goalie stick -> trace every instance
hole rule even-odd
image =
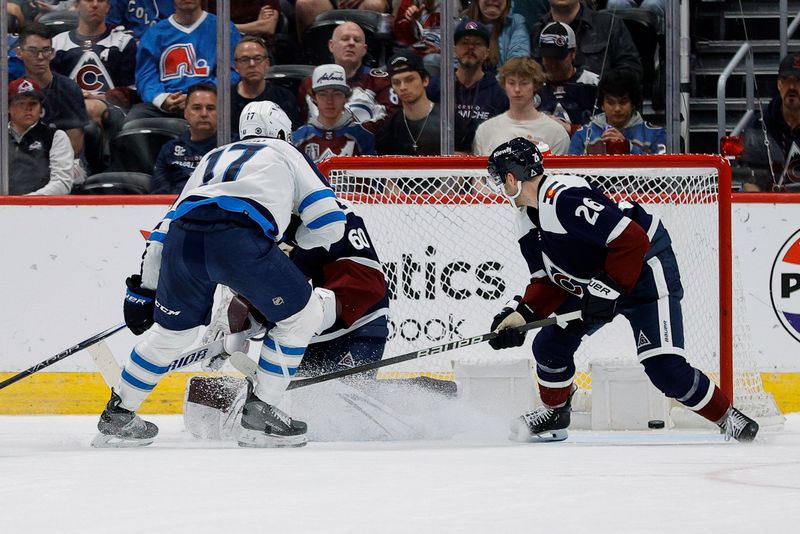
[[[415,359],[446,352],[456,349],[470,346],[494,339],[499,335],[495,331],[484,334],[450,342],[370,363],[314,377],[291,380],[286,390],[290,390],[305,387],[316,384]],[[575,311],[524,324],[516,329],[522,332],[556,324],[564,324],[570,321],[581,319],[581,311]],[[255,377],[257,364],[243,353],[235,353],[230,358],[231,364],[239,371],[251,378]]]
[[[73,354],[89,347],[107,338],[125,328],[125,323],[121,323],[94,335],[59,353],[1,382],[0,383],[0,390],[20,380],[64,359]]]

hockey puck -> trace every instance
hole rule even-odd
[[[662,420],[652,420],[648,421],[648,428],[653,429],[661,429],[665,427],[665,422]]]

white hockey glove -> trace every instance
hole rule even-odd
[[[318,287],[313,290],[317,297],[321,300],[323,312],[322,322],[315,333],[318,335],[330,328],[335,322],[338,316],[337,301],[334,292],[328,289],[322,287]]]

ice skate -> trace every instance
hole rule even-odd
[[[520,442],[539,442],[562,441],[567,439],[568,435],[567,429],[570,423],[571,405],[571,399],[578,387],[574,386],[564,406],[556,408],[541,406],[513,420],[510,427],[511,434],[509,439]]]
[[[759,424],[734,407],[731,407],[727,413],[725,419],[719,425],[727,440],[733,438],[740,442],[752,442],[755,438],[759,429]]]
[[[248,391],[242,414],[241,427],[238,439],[239,445],[243,447],[269,448],[276,447],[301,447],[307,443],[306,431],[308,426],[303,422],[294,420],[288,415],[274,406],[260,400],[254,393],[252,384],[248,379]]]
[[[100,433],[91,441],[91,446],[96,448],[131,447],[139,447],[151,444],[158,433],[158,429],[155,424],[143,420],[133,412],[121,407],[121,398],[112,390],[111,398],[101,415],[97,426]]]

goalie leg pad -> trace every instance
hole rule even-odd
[[[184,404],[183,415],[185,427],[191,434],[200,439],[235,439],[238,432],[238,423],[246,395],[246,384],[244,380],[232,377],[211,377],[195,376],[188,381],[184,398]]]

